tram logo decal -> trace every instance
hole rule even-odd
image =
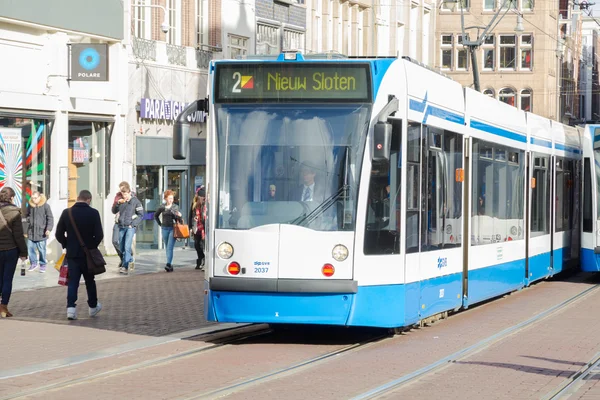
[[[441,268],[447,267],[447,257],[439,257],[438,260],[438,269],[443,269]]]

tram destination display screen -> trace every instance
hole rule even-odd
[[[219,63],[216,67],[216,76],[215,99],[217,103],[263,103],[332,101],[337,102],[371,102],[371,89],[369,64],[329,63],[248,63],[223,64]]]

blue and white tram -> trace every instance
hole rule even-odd
[[[214,61],[209,69],[208,98],[198,103],[208,114],[207,163],[207,268],[205,280],[205,313],[207,320],[223,322],[295,323],[390,327],[408,326],[430,316],[464,307],[520,288],[576,264],[579,257],[579,176],[581,169],[582,143],[579,131],[524,112],[467,88],[408,59],[305,59],[301,54],[287,53],[274,60]],[[176,134],[174,157],[184,157],[185,135]],[[179,117],[178,124],[184,127],[192,106]]]
[[[600,126],[596,125],[587,125],[583,137],[583,198],[583,210],[582,227],[581,250],[581,268],[583,271],[594,272],[600,271],[600,157]]]

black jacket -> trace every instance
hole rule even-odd
[[[31,199],[29,202],[29,207],[27,211],[27,223],[28,227],[27,231],[28,239],[34,241],[40,241],[48,239],[45,235],[45,232],[53,230],[54,222],[53,215],[50,206],[47,204],[45,195],[41,194],[39,204],[36,205]]]
[[[164,227],[173,227],[175,222],[176,221],[183,224],[183,218],[175,215],[176,212],[180,212],[178,205],[172,204],[171,208],[168,210],[164,204],[157,208],[159,209],[155,212],[154,217],[159,226]],[[162,215],[162,221],[158,218]]]
[[[130,227],[136,228],[142,222],[143,216],[143,207],[141,203],[138,198],[132,196],[130,200],[121,204],[115,203],[112,208],[113,215],[119,213],[118,220],[118,225],[121,227]]]
[[[21,209],[13,204],[0,203],[0,209],[10,229],[6,226],[0,226],[0,251],[10,250],[18,247],[20,257],[27,257],[28,252],[23,230]]]
[[[103,230],[99,212],[84,202],[77,202],[71,207],[74,219],[76,223],[83,241],[87,248],[92,249],[98,248],[103,239]],[[77,236],[72,226],[69,214],[69,209],[65,209],[61,215],[56,228],[56,239],[67,251],[66,257],[71,259],[76,258],[81,259],[85,259],[85,254],[81,246]]]

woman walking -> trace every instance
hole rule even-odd
[[[12,283],[16,268],[19,257],[24,262],[27,258],[27,247],[24,236],[21,209],[13,204],[15,195],[14,190],[9,187],[5,187],[0,190],[0,292],[1,296],[0,309],[0,317],[3,318],[14,316],[8,311],[8,306],[12,290]]]
[[[168,273],[173,271],[172,261],[173,259],[173,249],[175,244],[174,231],[174,226],[177,222],[183,224],[182,215],[177,204],[174,204],[174,192],[168,189],[164,194],[164,199],[166,203],[160,206],[158,210],[155,213],[154,217],[159,226],[162,228],[162,236],[166,251],[167,262],[165,268]],[[162,214],[162,220],[159,218]]]
[[[189,221],[190,230],[194,233],[194,243],[198,258],[196,264],[196,269],[204,270],[205,257],[204,252],[205,228],[205,191],[204,186],[201,186],[197,192],[192,205]]]
[[[28,232],[28,249],[30,264],[29,272],[33,271],[39,267],[39,272],[46,273],[46,242],[50,235],[50,231],[52,231],[54,222],[52,212],[50,207],[47,203],[46,197],[36,191],[32,193],[27,214]]]

